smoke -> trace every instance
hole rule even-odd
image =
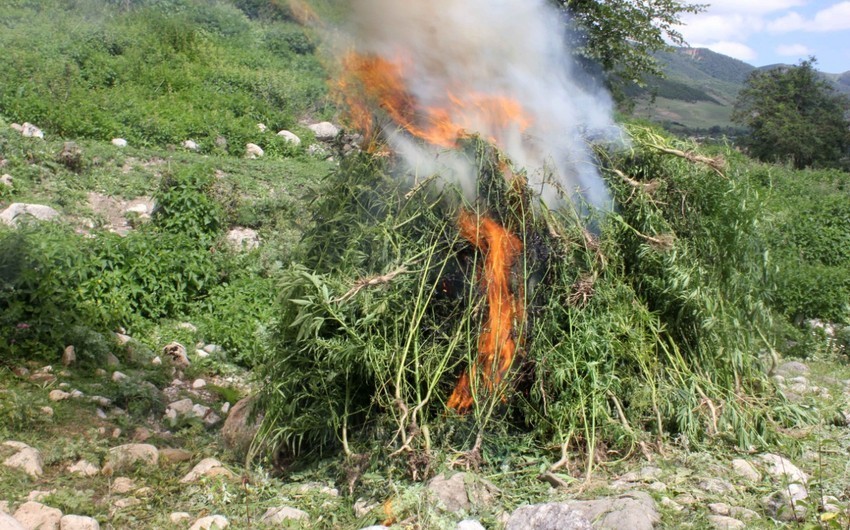
[[[583,200],[596,208],[607,208],[611,200],[594,162],[588,139],[619,142],[620,132],[612,119],[612,102],[604,89],[590,89],[573,64],[566,46],[564,16],[544,0],[352,0],[346,29],[351,41],[345,46],[359,54],[381,57],[399,64],[408,92],[424,108],[446,108],[454,122],[464,124],[464,129],[495,141],[517,167],[525,170],[532,186],[548,204],[558,203],[558,187],[574,200]],[[458,153],[415,140],[393,123],[383,129],[393,149],[404,157],[413,172],[423,175],[439,173],[458,182],[468,193],[476,190],[474,168]],[[518,102],[524,116],[506,121],[502,113],[494,120],[492,108],[469,112],[483,96]]]

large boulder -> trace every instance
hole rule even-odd
[[[75,515],[64,515],[60,521],[60,530],[100,530],[99,523],[94,519],[90,517]]]
[[[214,458],[206,458],[200,462],[185,476],[179,481],[182,483],[191,483],[199,481],[202,478],[208,478],[223,477],[229,479],[235,478],[235,476],[231,471],[224,467],[221,462]]]
[[[14,514],[14,518],[25,528],[29,530],[59,530],[62,513],[59,509],[52,508],[38,502],[30,501],[21,505]]]
[[[538,505],[519,507],[508,520],[504,530],[592,530],[592,525],[583,515],[565,503],[547,503]]]
[[[290,131],[286,130],[282,130],[277,133],[278,136],[280,136],[289,143],[290,143],[296,146],[300,145],[302,142],[300,138],[295,134]]]
[[[634,491],[619,496],[585,501],[572,501],[523,507],[514,512],[508,522],[506,530],[543,530],[568,528],[585,529],[584,522],[593,522],[593,528],[611,530],[652,530],[660,518],[654,501],[646,492]],[[559,526],[560,517],[563,517],[574,526]]]
[[[28,530],[18,522],[15,518],[10,515],[6,513],[0,512],[0,529],[5,530]]]
[[[20,220],[26,217],[30,217],[40,221],[44,221],[54,219],[60,215],[58,211],[48,206],[35,204],[19,203],[13,203],[0,213],[0,222],[12,226],[16,226]]]
[[[110,475],[114,472],[131,468],[137,465],[154,467],[158,464],[159,456],[158,450],[155,446],[148,444],[127,444],[115,447],[109,450],[106,463],[103,470],[104,474]]]
[[[20,470],[34,478],[40,477],[43,473],[43,460],[39,451],[27,445],[20,442],[5,442],[4,446],[14,448],[17,452],[3,461],[3,465],[8,468]]]
[[[255,397],[246,397],[235,404],[230,410],[226,420],[221,430],[221,433],[225,447],[233,451],[238,455],[243,456],[247,454],[259,428],[262,419],[261,415],[256,414],[252,422],[251,419],[255,402]]]
[[[228,526],[229,522],[224,516],[218,515],[213,515],[197,519],[190,528],[190,530],[223,530]]]
[[[443,474],[438,475],[429,481],[427,488],[431,495],[449,512],[457,512],[461,510],[469,510],[474,506],[483,506],[489,504],[495,496],[496,488],[491,484],[468,473],[457,473],[448,478]]]
[[[317,140],[326,141],[334,139],[339,133],[339,128],[331,123],[329,122],[321,122],[307,126],[314,134]]]

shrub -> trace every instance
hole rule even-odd
[[[201,245],[209,245],[220,235],[225,225],[225,216],[222,206],[212,198],[212,193],[215,179],[210,168],[202,166],[186,166],[164,176],[159,189],[155,194],[156,207],[152,216],[154,226],[163,231],[180,234],[196,241]]]

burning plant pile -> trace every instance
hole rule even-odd
[[[351,126],[364,133],[364,151],[345,157],[314,204],[314,224],[301,245],[302,263],[289,267],[281,286],[282,313],[276,334],[278,349],[262,363],[264,422],[260,440],[285,458],[339,448],[364,467],[369,459],[358,455],[404,457],[414,478],[424,477],[437,455],[463,450],[467,464],[478,464],[495,438],[530,434],[573,471],[675,441],[691,445],[724,438],[746,447],[762,443],[782,418],[756,352],[769,349],[770,314],[760,302],[764,266],[755,211],[744,207],[752,192],[722,171],[721,161],[697,156],[644,128],[620,129],[613,124],[607,99],[572,76],[561,22],[544,1],[484,2],[358,0],[346,30],[351,40],[337,43],[341,65],[336,87]]]

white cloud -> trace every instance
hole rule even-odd
[[[686,41],[693,45],[694,42],[720,41],[727,40],[739,40],[748,36],[754,32],[760,31],[765,25],[760,17],[735,14],[720,15],[704,14],[688,17],[684,20],[685,24],[680,29]]]
[[[708,4],[707,13],[727,14],[731,13],[738,14],[762,15],[795,7],[799,7],[808,3],[804,0],[716,0],[705,2]]]
[[[784,44],[777,46],[775,52],[781,56],[802,58],[813,54],[812,50],[803,44]]]
[[[704,47],[716,52],[744,61],[753,61],[758,55],[755,50],[744,44],[739,42],[724,41],[723,41],[702,45],[693,45],[696,47]]]
[[[843,1],[817,12],[812,19],[807,19],[795,12],[791,12],[768,23],[767,28],[771,32],[782,33],[796,31],[823,32],[838,31],[850,29],[850,1]]]

